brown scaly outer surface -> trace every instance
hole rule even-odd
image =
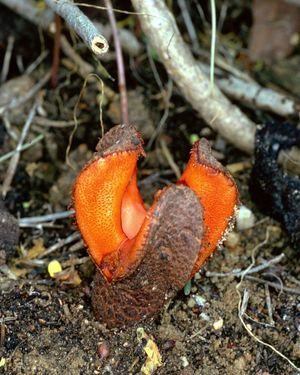
[[[197,197],[193,191],[187,187],[171,185],[162,191],[152,212],[153,219],[146,237],[144,247],[144,258],[133,274],[114,283],[107,283],[99,272],[95,276],[92,295],[92,301],[95,317],[100,321],[110,327],[129,325],[152,316],[160,310],[169,298],[174,296],[177,291],[182,288],[189,279],[194,264],[197,258],[203,234],[202,214],[202,208]]]
[[[122,124],[114,127],[108,132],[105,135],[98,143],[96,147],[96,152],[95,157],[103,157],[107,156],[116,152],[125,151],[131,151],[139,149],[144,143],[140,135],[133,126],[129,125]]]

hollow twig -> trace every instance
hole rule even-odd
[[[46,9],[42,11],[38,10],[30,0],[27,3],[23,0],[0,0],[0,3],[7,5],[11,9],[16,12],[23,17],[37,26],[48,32],[50,31],[50,25],[54,20],[54,12],[50,9]],[[65,37],[62,34],[61,39],[61,47],[65,54],[73,60],[80,68],[79,74],[84,78],[95,69],[89,64],[84,62],[76,53],[72,48]],[[88,30],[93,29],[96,35],[102,36],[101,33],[91,21],[77,8],[80,13],[83,17],[85,19],[88,21],[86,26]],[[108,43],[104,37],[107,47],[108,51]],[[83,28],[81,32],[86,32]],[[71,4],[72,8],[76,5]],[[51,0],[52,4],[55,0]],[[77,25],[80,27],[81,23]],[[68,4],[70,4],[69,0],[68,0]],[[66,1],[64,0],[64,4]],[[82,21],[82,17],[80,20]]]
[[[123,124],[129,124],[128,107],[128,102],[126,86],[125,70],[121,46],[116,21],[112,7],[111,0],[104,0],[105,6],[107,7],[107,11],[112,30],[115,48],[117,64],[118,72],[118,83],[120,95],[121,115]]]
[[[136,57],[137,56],[142,52],[143,48],[143,46],[134,34],[134,33],[127,29],[123,28],[118,28],[119,37],[122,48],[122,51],[132,57]],[[105,25],[99,22],[95,21],[94,22],[94,23],[97,28],[102,35],[109,41],[112,35],[112,26],[109,24],[105,24]]]
[[[37,67],[47,56],[49,52],[46,50],[44,50],[38,57],[38,58],[31,63],[26,69],[24,73],[28,75],[32,73]]]
[[[47,4],[53,11],[61,16],[67,23],[82,39],[87,46],[97,55],[101,55],[107,52],[109,47],[107,40],[101,35],[94,25],[84,13],[73,3],[69,0],[44,0]]]

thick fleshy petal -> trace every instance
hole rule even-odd
[[[191,276],[197,272],[206,259],[211,255],[223,238],[226,231],[229,227],[234,215],[235,209],[238,203],[238,192],[237,187],[232,177],[220,163],[212,155],[209,143],[206,139],[201,139],[195,143],[192,149],[190,158],[186,168],[177,184],[183,184],[191,188],[197,195],[204,209],[204,224],[205,228],[204,239],[196,262]]]

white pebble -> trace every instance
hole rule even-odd
[[[197,305],[201,307],[204,307],[206,303],[206,299],[204,297],[197,295],[195,295],[194,298]]]
[[[202,320],[209,321],[210,319],[210,318],[206,313],[202,312],[201,312],[199,316]]]
[[[193,298],[189,298],[188,302],[187,303],[188,307],[190,308],[194,308],[196,304],[195,300]]]
[[[253,226],[255,222],[255,217],[253,213],[250,209],[243,205],[239,207],[239,208],[236,215],[236,225],[238,230],[242,230],[247,229]]]
[[[221,317],[220,319],[214,322],[213,324],[213,328],[216,330],[218,330],[222,328],[224,323],[223,319]]]
[[[227,248],[231,249],[235,249],[239,243],[240,241],[240,236],[238,232],[232,231],[227,234],[226,237],[224,244]]]
[[[184,367],[184,368],[190,365],[189,364],[189,363],[186,357],[185,356],[181,356],[180,358],[182,362],[182,367]]]

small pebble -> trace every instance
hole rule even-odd
[[[185,356],[181,356],[180,359],[181,359],[183,368],[187,367],[188,365],[189,367],[189,363],[186,357]]]
[[[236,215],[236,225],[238,230],[244,230],[250,228],[254,225],[255,221],[255,217],[253,213],[250,209],[243,205],[239,207],[239,208]]]
[[[209,321],[210,319],[208,315],[206,313],[202,312],[201,313],[199,316],[202,320]]]
[[[247,363],[244,357],[242,356],[239,357],[239,358],[235,360],[233,366],[234,364],[234,368],[237,373],[244,373],[245,371],[245,370]]]
[[[187,296],[190,294],[192,286],[191,280],[189,280],[184,287],[184,294]]]
[[[226,236],[226,239],[224,243],[225,246],[230,249],[234,249],[236,248],[240,241],[240,236],[238,232],[232,231],[233,232],[229,232]]]
[[[195,300],[193,299],[195,298],[190,297],[187,303],[188,307],[190,308],[194,308],[196,304]]]
[[[109,355],[109,349],[108,344],[104,341],[99,343],[97,349],[97,353],[100,359],[102,360],[108,357]]]
[[[53,260],[48,263],[48,272],[51,278],[55,278],[55,274],[60,272],[62,271],[62,267],[59,261],[57,260]]]
[[[223,326],[224,322],[222,318],[220,318],[220,319],[214,322],[213,324],[213,328],[216,330],[220,330]]]
[[[204,297],[197,295],[195,295],[194,298],[197,305],[201,307],[204,307],[206,303],[206,299]]]

